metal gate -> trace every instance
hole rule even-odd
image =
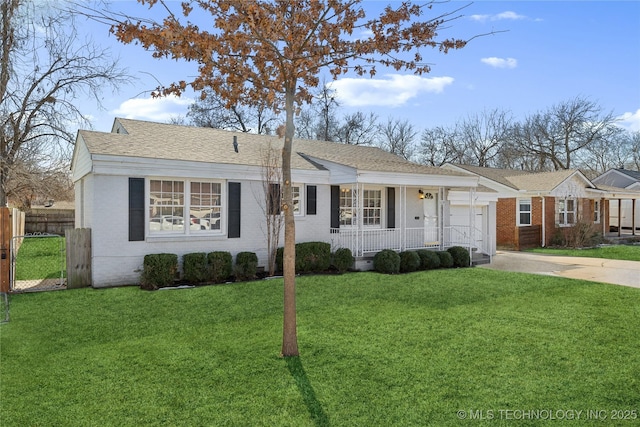
[[[43,233],[34,233],[14,237],[11,242],[11,292],[19,292],[66,289],[66,253],[64,237],[58,235]]]

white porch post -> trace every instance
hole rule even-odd
[[[439,199],[438,202],[438,224],[439,232],[438,230],[439,236],[439,250],[444,250],[445,228],[445,222],[444,218],[445,206],[444,196],[445,192],[445,187],[439,187],[438,192]]]
[[[400,244],[401,250],[406,250],[406,219],[405,217],[407,209],[406,210],[407,197],[406,186],[400,186],[400,213],[399,217],[400,221],[400,227],[401,237],[400,235],[401,240]]]
[[[469,187],[469,227],[468,246],[469,256],[471,261],[472,251],[472,243],[474,239],[475,235],[475,212],[473,192],[473,187]]]

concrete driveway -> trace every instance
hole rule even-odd
[[[640,261],[627,261],[596,258],[558,256],[550,255],[536,254],[525,252],[498,251],[490,263],[479,267],[498,270],[548,275],[608,283],[640,288]]]

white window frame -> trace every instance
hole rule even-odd
[[[382,187],[366,187],[357,189],[357,202],[355,208],[351,202],[351,206],[343,206],[343,201],[349,200],[353,201],[352,187],[340,187],[340,228],[355,228],[360,220],[359,215],[362,215],[362,227],[370,229],[382,229],[385,219],[385,209],[386,205],[385,192]],[[365,206],[365,194],[374,191],[379,193],[380,206]],[[365,211],[372,209],[380,212],[378,224],[366,224]],[[342,222],[345,212],[351,212],[351,217],[348,225]],[[350,194],[349,199],[343,197],[348,193]]]
[[[517,199],[516,203],[517,203],[516,215],[517,225],[520,226],[532,226],[532,198],[523,198],[521,199]],[[522,214],[526,214],[527,212],[529,216],[529,222],[527,223],[522,222],[521,219]],[[529,210],[521,210],[522,202],[527,203],[528,201]]]
[[[601,200],[597,199],[594,199],[594,203],[593,220],[595,224],[599,224],[601,220]]]
[[[304,194],[305,188],[304,184],[299,184],[293,183],[292,188],[293,208],[294,216],[304,216]],[[296,187],[298,193],[297,198],[298,202],[296,205]]]
[[[384,197],[382,189],[378,188],[364,188],[362,191],[362,196],[360,200],[362,209],[362,219],[363,227],[368,228],[382,228],[384,211]],[[365,195],[367,195],[371,192],[375,192],[379,193],[379,198],[369,198],[370,201],[374,201],[379,199],[379,206],[365,206]],[[366,223],[368,217],[365,213],[365,211],[377,211],[380,213],[376,218],[375,214],[372,218],[374,219],[378,219],[379,223],[369,224]]]
[[[340,198],[339,202],[340,218],[340,228],[344,227],[347,228],[356,226],[358,223],[354,224],[354,220],[357,221],[358,216],[357,209],[354,208],[353,203],[353,188],[349,187],[340,187]],[[343,223],[344,219],[342,218],[350,211],[351,215],[349,219],[349,223]],[[349,206],[343,206],[343,201],[347,201],[351,202]],[[347,193],[349,194],[348,198],[346,197]]]
[[[578,212],[577,210],[578,202],[577,198],[568,197],[564,198],[556,198],[556,223],[561,227],[569,227],[575,225],[577,218]],[[569,203],[567,202],[572,202],[573,206],[573,210],[568,210],[567,207]],[[573,222],[569,221],[568,218],[571,213],[573,216]]]
[[[145,201],[147,219],[146,224],[148,236],[153,237],[160,237],[202,236],[221,235],[226,234],[225,229],[225,219],[227,205],[226,182],[221,180],[197,179],[176,178],[162,177],[152,177],[147,179],[148,183],[146,193],[146,203]],[[167,182],[168,181],[182,183],[182,204],[174,205],[182,209],[182,227],[168,229],[164,228],[164,220],[161,219],[160,229],[152,229],[152,224],[153,220],[158,214],[151,211],[155,208],[151,203],[152,184],[153,181]],[[220,185],[219,202],[220,215],[219,220],[219,229],[202,230],[194,224],[193,225],[190,217],[191,213],[191,183],[208,183]],[[160,205],[160,208],[167,206],[172,205]],[[171,214],[171,216],[180,216]],[[160,216],[166,215],[161,213]]]

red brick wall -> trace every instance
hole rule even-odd
[[[496,206],[496,244],[500,247],[512,249],[516,248],[516,236],[515,232],[516,224],[516,199],[513,198],[502,199],[498,199]]]

